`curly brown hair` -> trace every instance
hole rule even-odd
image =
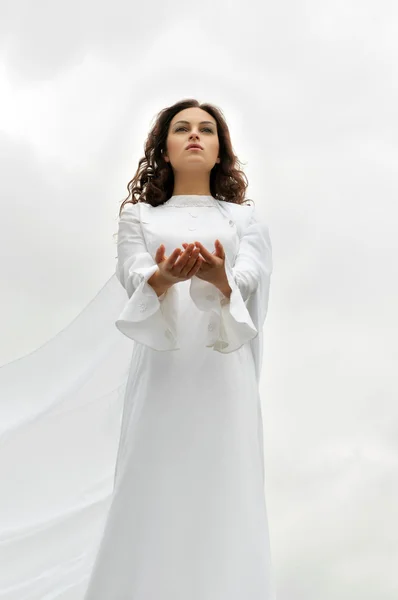
[[[241,164],[233,151],[228,126],[221,110],[213,105],[206,103],[201,104],[195,99],[185,99],[165,108],[158,113],[155,123],[149,133],[144,147],[145,157],[141,158],[136,174],[127,186],[129,193],[128,197],[123,200],[119,212],[119,217],[125,203],[144,202],[153,206],[161,205],[172,196],[174,185],[174,174],[170,163],[164,160],[163,153],[166,149],[166,142],[171,121],[177,113],[187,108],[196,107],[208,112],[216,120],[219,145],[220,163],[216,163],[210,173],[210,190],[213,197],[219,200],[239,204],[246,203],[245,195],[248,184],[246,175],[240,168]]]

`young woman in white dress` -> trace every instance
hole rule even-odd
[[[132,341],[132,359],[126,389],[112,500],[94,565],[88,578],[85,600],[275,600],[265,499],[261,402],[258,390],[262,365],[263,327],[267,312],[272,264],[272,251],[268,228],[244,197],[247,185],[233,150],[226,121],[218,108],[189,99],[162,110],[146,140],[145,153],[119,212],[117,277],[126,291],[126,302],[115,326]]]

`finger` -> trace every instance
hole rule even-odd
[[[186,277],[191,270],[195,265],[198,257],[199,252],[199,248],[194,248],[186,263],[182,269],[181,271],[181,275],[185,277]]]
[[[175,264],[181,253],[181,249],[180,248],[176,248],[171,254],[168,259],[168,263],[172,268]]]
[[[187,275],[187,277],[191,277],[197,274],[200,269],[202,262],[203,262],[200,256],[192,268]]]
[[[184,246],[184,250],[181,254],[181,260],[184,258],[189,257],[191,253],[195,247],[193,243],[189,244],[183,243],[185,244],[181,244]]]
[[[188,249],[189,244],[186,244],[188,243],[182,243],[182,245],[186,251],[187,247]],[[195,247],[194,243],[191,243],[190,246],[191,245],[193,249]]]
[[[162,260],[164,256],[165,249],[163,243],[162,245],[158,247],[156,253],[155,258],[157,263],[162,262]]]
[[[188,244],[184,243],[181,245],[184,246],[185,249],[187,246],[187,245]],[[205,262],[203,260],[202,258],[202,262]]]
[[[214,261],[214,255],[209,252],[200,242],[195,241],[195,243],[200,249],[202,255],[206,261],[206,262],[213,263]]]
[[[201,259],[201,265],[204,261],[205,262],[202,256],[200,255],[199,255]],[[185,247],[184,248],[188,246],[186,245],[188,244],[184,243],[181,245]],[[199,249],[197,246],[198,250],[199,250]]]
[[[185,250],[181,254],[178,260],[174,266],[181,271],[186,265],[186,264],[190,257],[193,249],[194,249],[194,245],[193,244],[189,244]]]
[[[219,240],[218,239],[215,241],[216,255],[220,258],[224,258],[225,254],[225,252],[223,246]]]

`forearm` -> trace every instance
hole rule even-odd
[[[173,284],[170,282],[164,280],[160,272],[156,271],[148,280],[147,283],[153,288],[156,293],[158,297],[164,294]]]

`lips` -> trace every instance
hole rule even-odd
[[[186,149],[188,150],[190,148],[194,148],[192,147],[196,148],[203,149],[201,145],[199,144],[189,144]]]

